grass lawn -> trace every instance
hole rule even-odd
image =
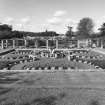
[[[0,105],[105,105],[105,72],[81,72],[59,71],[44,71],[40,72],[34,72],[12,73],[0,73],[0,81]]]

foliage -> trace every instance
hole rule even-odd
[[[49,68],[53,67],[58,68],[58,67],[62,67],[64,69],[69,67],[75,69],[75,68],[82,69],[88,69],[91,67],[86,64],[79,63],[77,62],[69,61],[65,58],[61,58],[57,59],[50,58],[46,59],[48,58],[44,58],[42,59],[41,59],[37,61],[26,64],[24,66],[25,68],[29,67],[27,68],[34,67],[36,68],[41,67],[42,69],[46,67],[51,67]],[[15,69],[17,69],[16,67]]]
[[[0,53],[0,56],[10,53],[15,51],[15,49],[13,49],[3,52]]]
[[[12,30],[12,26],[5,24],[1,24],[0,27],[0,39],[5,39],[10,38],[10,37]]]
[[[103,23],[101,27],[100,29],[99,27],[100,32],[102,36],[105,35],[105,23]]]
[[[5,24],[1,24],[0,27],[0,31],[12,31],[12,26],[10,25]]]
[[[79,23],[77,28],[78,30],[77,34],[78,32],[78,35],[83,35],[90,36],[93,32],[93,26],[94,28],[93,20],[90,18],[86,17],[86,18],[81,19]]]
[[[72,27],[69,27],[68,25],[68,31],[66,33],[67,38],[68,37],[72,37],[73,33],[72,31]]]

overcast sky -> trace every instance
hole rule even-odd
[[[12,24],[14,29],[19,30],[24,30],[37,32],[35,31],[44,31],[45,29],[52,30],[62,33],[64,33],[67,29],[67,27],[65,26],[69,25],[74,26],[74,31],[76,28],[76,26],[80,19],[84,17],[89,17],[93,19],[95,24],[95,30],[103,23],[101,22],[105,22],[105,0],[0,0],[0,19],[1,23],[5,23]]]

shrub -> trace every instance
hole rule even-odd
[[[100,105],[99,101],[97,100],[91,100],[89,104],[90,105]]]

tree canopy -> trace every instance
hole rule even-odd
[[[88,36],[92,35],[94,26],[93,20],[90,18],[86,17],[86,18],[81,19],[78,25],[77,29],[78,31],[77,30],[78,35],[84,35]]]
[[[72,28],[74,28],[69,26],[68,27],[68,31],[66,32],[66,36],[70,38],[72,38],[73,34]]]
[[[0,31],[12,31],[12,26],[10,25],[4,24],[0,24]]]
[[[105,23],[103,23],[101,27],[102,28],[99,28],[101,36],[105,36]]]
[[[38,33],[33,32],[19,31],[15,30],[15,31],[12,30],[12,26],[7,24],[0,24],[0,39],[4,39],[17,38],[21,38],[29,36],[32,37],[52,37],[60,35],[55,32],[53,31],[37,32]]]

